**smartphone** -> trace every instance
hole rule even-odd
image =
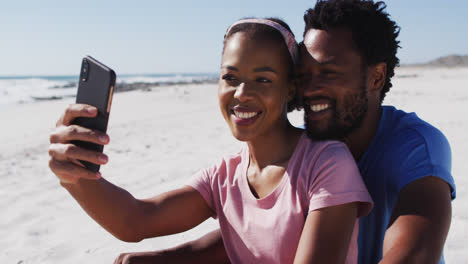
[[[116,74],[112,69],[90,56],[85,56],[82,61],[77,94],[76,99],[76,104],[86,104],[94,106],[98,109],[98,115],[94,118],[88,118],[80,117],[73,120],[72,123],[77,125],[106,133],[112,100],[116,79]],[[72,143],[80,147],[103,153],[103,145],[80,141],[73,141]],[[94,172],[99,172],[100,165],[80,160],[81,163],[88,169]]]

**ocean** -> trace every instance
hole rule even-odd
[[[35,103],[33,102],[48,100],[56,100],[64,98],[72,98],[76,96],[78,81],[78,75],[71,75],[67,76],[6,76],[0,77],[0,106],[16,104]],[[120,92],[125,91],[141,89],[148,89],[151,87],[163,85],[186,84],[195,83],[216,82],[218,78],[218,73],[200,74],[183,73],[183,74],[139,74],[117,75],[116,92]]]

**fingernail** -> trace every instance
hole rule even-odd
[[[94,108],[87,108],[87,112],[90,114],[95,114],[97,110]]]
[[[99,136],[99,140],[103,143],[107,143],[108,141],[108,137],[103,135],[101,136]]]
[[[108,159],[109,158],[105,155],[100,155],[98,158],[98,160],[102,163],[107,163]]]
[[[98,179],[102,177],[101,173],[99,172],[96,173],[96,178]]]

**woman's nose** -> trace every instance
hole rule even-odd
[[[244,81],[240,83],[236,89],[235,93],[234,94],[234,98],[238,99],[240,101],[245,101],[251,98],[252,96],[252,88],[250,84],[249,84],[245,81]]]

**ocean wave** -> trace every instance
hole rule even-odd
[[[31,77],[25,77],[0,77],[0,105],[16,104],[21,103],[28,103],[37,101],[54,100],[71,97],[75,97],[78,84],[78,76],[53,76]],[[168,74],[162,75],[154,74],[152,75],[126,75],[118,76],[115,91],[122,92],[136,90],[148,90],[154,87],[189,84],[206,83],[216,83],[218,79],[218,74]]]

